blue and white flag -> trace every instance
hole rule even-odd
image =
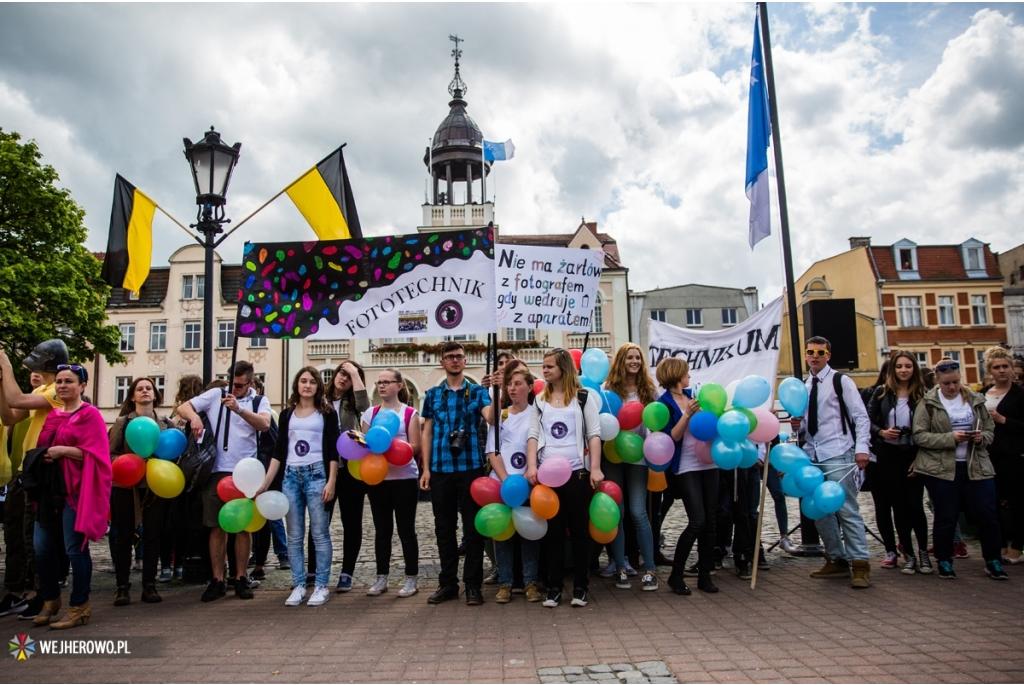
[[[515,147],[510,138],[503,143],[497,142],[483,141],[484,161],[506,161],[514,158]]]
[[[745,193],[751,204],[749,219],[749,242],[751,249],[761,240],[770,235],[770,210],[768,164],[767,152],[770,135],[770,125],[767,93],[762,62],[762,48],[758,21],[755,17],[753,50],[751,61],[748,113],[748,143],[747,148]]]

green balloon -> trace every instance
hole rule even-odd
[[[753,433],[757,426],[757,419],[752,410],[745,408],[735,407],[729,411],[737,411],[742,413],[748,418],[750,425],[750,429],[749,433]]]
[[[643,451],[643,439],[638,434],[624,430],[619,432],[614,441],[616,453],[622,461],[632,464],[636,464],[643,460],[644,456]]]
[[[479,533],[485,537],[493,537],[501,535],[508,526],[512,518],[512,509],[504,504],[492,503],[486,505],[480,509],[475,518],[475,524]]]
[[[618,527],[620,518],[620,514],[619,507],[611,497],[605,493],[599,492],[594,495],[591,501],[589,512],[592,523],[598,529],[604,532],[610,532]]]
[[[728,401],[726,389],[717,383],[709,383],[702,386],[698,394],[698,402],[702,410],[713,412],[716,416],[722,416]]]
[[[218,516],[218,520],[220,528],[229,533],[237,533],[241,532],[248,526],[252,519],[253,515],[253,500],[245,498],[239,498],[228,502],[223,505]]]
[[[125,439],[134,453],[143,458],[151,457],[158,445],[160,434],[160,426],[150,417],[137,417],[129,422],[125,430]]]
[[[645,407],[642,414],[642,419],[645,426],[652,431],[660,431],[668,424],[670,417],[668,406],[661,402],[653,402]]]

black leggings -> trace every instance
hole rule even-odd
[[[369,488],[368,494],[375,531],[375,550],[377,575],[387,575],[390,571],[390,562],[392,554],[392,539],[396,521],[405,563],[405,575],[410,576],[418,576],[418,542],[415,526],[416,511],[419,489],[418,479],[414,478],[386,480],[375,486]]]
[[[341,573],[352,575],[361,550],[364,506],[365,498],[368,492],[368,487],[364,482],[354,478],[348,470],[346,463],[342,460],[338,470],[337,504],[339,508],[343,530],[343,551]]]
[[[887,553],[897,554],[897,550],[893,511],[896,505],[892,497],[892,484],[883,484],[883,481],[891,480],[891,474],[887,473],[883,477],[883,469],[878,462],[869,462],[866,468],[866,480],[869,485],[874,507],[876,525],[884,546]],[[904,542],[901,536],[900,543]]]
[[[111,514],[113,522],[118,531],[115,542],[114,559],[116,581],[118,585],[129,585],[134,546],[135,517],[134,488],[111,487]],[[142,583],[155,582],[160,553],[161,532],[164,516],[165,500],[155,495],[147,489],[138,489],[142,514],[142,524],[143,564]]]
[[[872,494],[877,489],[883,491],[892,508],[896,533],[906,555],[914,555],[915,550],[912,531],[917,540],[918,548],[925,551],[928,547],[928,526],[923,504],[924,478],[918,476],[908,477],[909,468],[916,458],[917,449],[903,451],[899,447],[885,443],[876,449],[877,458],[876,471],[879,477],[872,481]],[[896,551],[894,543],[890,551]],[[886,546],[889,551],[888,540]]]
[[[582,469],[573,471],[568,483],[553,489],[558,496],[559,506],[557,514],[549,521],[543,544],[547,551],[548,577],[548,589],[562,589],[565,567],[565,540],[567,527],[570,537],[574,588],[588,589],[589,583],[589,548],[591,539],[589,533],[589,507],[592,494],[589,471]]]
[[[679,474],[668,474],[667,479],[668,485],[673,497],[682,501],[688,518],[687,525],[678,538],[673,559],[673,575],[682,575],[689,555],[695,541],[698,549],[698,568],[707,573],[714,569],[714,550],[716,531],[716,515],[719,493],[719,469],[707,469]]]
[[[1009,507],[1009,525],[1001,525],[1002,542],[1003,546],[1019,551],[1024,550],[1024,457],[1020,456],[1007,457],[1000,455],[992,455],[991,459],[996,472],[995,481],[998,500],[1007,500]]]

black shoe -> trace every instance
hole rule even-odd
[[[699,590],[708,593],[716,593],[720,591],[711,579],[710,574],[706,573],[701,573],[698,577],[698,581],[697,585]]]
[[[201,597],[201,602],[210,602],[226,596],[226,586],[224,580],[211,580],[208,583]]]
[[[699,564],[695,563],[689,567],[684,570],[683,575],[685,577],[698,577],[700,573]],[[716,571],[712,570],[710,572],[711,575],[715,575]]]
[[[576,587],[573,592],[573,596],[571,602],[571,606],[578,607],[583,607],[587,605],[588,597],[586,588]]]
[[[279,569],[284,570],[290,570],[290,564],[287,556],[279,556]]]
[[[117,588],[114,601],[114,606],[125,606],[130,604],[130,584],[125,585],[119,585]]]
[[[255,557],[250,557],[250,558],[247,565],[250,569],[256,565],[255,561]]]
[[[19,620],[28,620],[36,618],[42,610],[44,605],[44,601],[40,594],[37,593],[32,599],[28,601],[18,616]]]
[[[562,594],[562,590],[559,588],[557,589],[553,588],[548,590],[547,597],[543,603],[543,606],[550,608],[557,607],[560,603]]]
[[[235,595],[241,599],[254,599],[254,593],[250,587],[248,578],[243,576],[243,577],[235,579],[234,583]]]
[[[673,573],[667,578],[667,583],[673,592],[678,595],[688,596],[692,594],[691,590],[687,585],[682,575],[677,575]]]
[[[752,578],[749,561],[743,560],[734,560],[736,572],[739,578],[743,580],[748,580]]]
[[[457,599],[459,595],[459,589],[457,585],[455,586],[440,586],[433,594],[428,597],[427,602],[431,604],[439,604],[450,600]]]
[[[18,614],[27,607],[29,601],[23,597],[12,593],[7,593],[0,601],[0,616],[4,616],[12,614]]]
[[[467,545],[465,539],[458,545],[458,552],[459,556],[465,556],[467,553]]]
[[[254,570],[251,575],[251,578],[255,580],[262,580],[266,579],[266,574],[264,569],[260,569],[258,570]]]
[[[995,580],[1008,580],[1009,578],[1003,569],[1000,561],[994,560],[986,563],[986,570],[989,577]]]
[[[144,583],[141,599],[143,603],[160,603],[162,599],[157,590],[155,582]]]
[[[481,589],[477,588],[466,588],[465,594],[466,596],[466,604],[470,606],[476,606],[484,604],[484,600]]]
[[[770,565],[765,557],[762,549],[757,555],[758,570],[770,570]]]

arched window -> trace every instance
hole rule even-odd
[[[595,333],[599,333],[603,332],[603,299],[599,290],[596,294],[593,312],[590,332]]]

